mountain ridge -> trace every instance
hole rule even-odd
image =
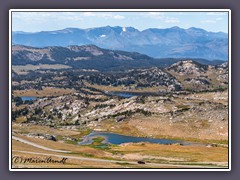
[[[21,32],[12,32],[12,43],[15,44],[38,47],[55,46],[61,46],[65,47],[71,45],[82,45],[93,44],[102,48],[142,53],[155,58],[201,58],[213,60],[213,59],[228,60],[228,34],[221,32],[209,32],[203,29],[193,27],[186,29],[175,27],[163,29],[154,28],[150,28],[140,31],[134,27],[104,26],[105,27],[100,27],[84,29],[76,28],[66,28],[61,30],[51,31],[44,31],[31,33]]]
[[[102,71],[117,70],[122,70],[134,68],[164,67],[165,67],[184,59],[176,59],[172,58],[160,59],[153,58],[146,55],[135,52],[129,52],[117,50],[113,50],[105,49],[98,47],[94,45],[72,46],[65,47],[55,46],[51,46],[42,48],[18,45],[12,45],[12,65],[23,65],[30,64],[34,65],[41,64],[61,64],[68,65],[74,68],[90,69],[94,69]],[[218,65],[223,63],[225,61],[210,61],[203,59],[191,59],[202,64],[213,65]]]

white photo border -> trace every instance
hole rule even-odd
[[[10,9],[9,12],[9,171],[231,171],[231,60],[232,62],[231,55],[231,9]],[[11,103],[12,95],[12,54],[12,12],[227,12],[228,14],[228,61],[229,65],[228,88],[228,143],[228,168],[196,168],[192,169],[188,168],[169,168],[148,169],[144,168],[134,169],[135,168],[129,169],[120,169],[114,168],[110,169],[108,168],[102,169],[90,168],[92,169],[76,168],[26,168],[28,169],[20,168],[12,168],[12,123],[11,119],[12,109]]]

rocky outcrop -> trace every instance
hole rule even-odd
[[[57,141],[56,136],[48,134],[36,133],[30,133],[26,135],[29,137],[33,137],[43,139],[54,141]]]

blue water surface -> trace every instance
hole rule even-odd
[[[101,137],[102,137],[105,139],[104,142],[107,143],[118,145],[124,143],[131,143],[146,142],[160,144],[169,144],[180,143],[181,141],[165,139],[148,138],[138,137],[128,136],[117,134],[105,132],[93,132],[88,135],[84,137],[83,141],[82,141],[77,144],[81,145],[85,145],[90,144],[92,143],[94,138]]]
[[[20,98],[24,101],[31,100],[36,100],[37,98],[38,97],[30,96],[23,96]]]

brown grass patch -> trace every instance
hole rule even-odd
[[[75,91],[76,90],[69,89],[57,88],[47,87],[42,90],[29,89],[27,90],[19,90],[13,91],[13,95],[16,96],[28,96],[41,97],[54,96],[58,96],[74,93]]]
[[[111,149],[117,152],[122,154],[135,153],[139,153],[143,155],[150,155],[158,157],[177,158],[183,159],[188,162],[227,162],[228,160],[228,148],[216,147],[207,148],[209,147],[188,146],[170,145],[166,145],[154,144],[144,143],[144,145],[142,144],[131,144],[114,147]]]
[[[29,133],[35,133],[52,134],[58,136],[58,135],[63,136],[72,136],[80,134],[80,133],[76,131],[60,129],[50,128],[51,127],[41,125],[25,124],[12,123],[12,127],[15,132],[26,134]]]

